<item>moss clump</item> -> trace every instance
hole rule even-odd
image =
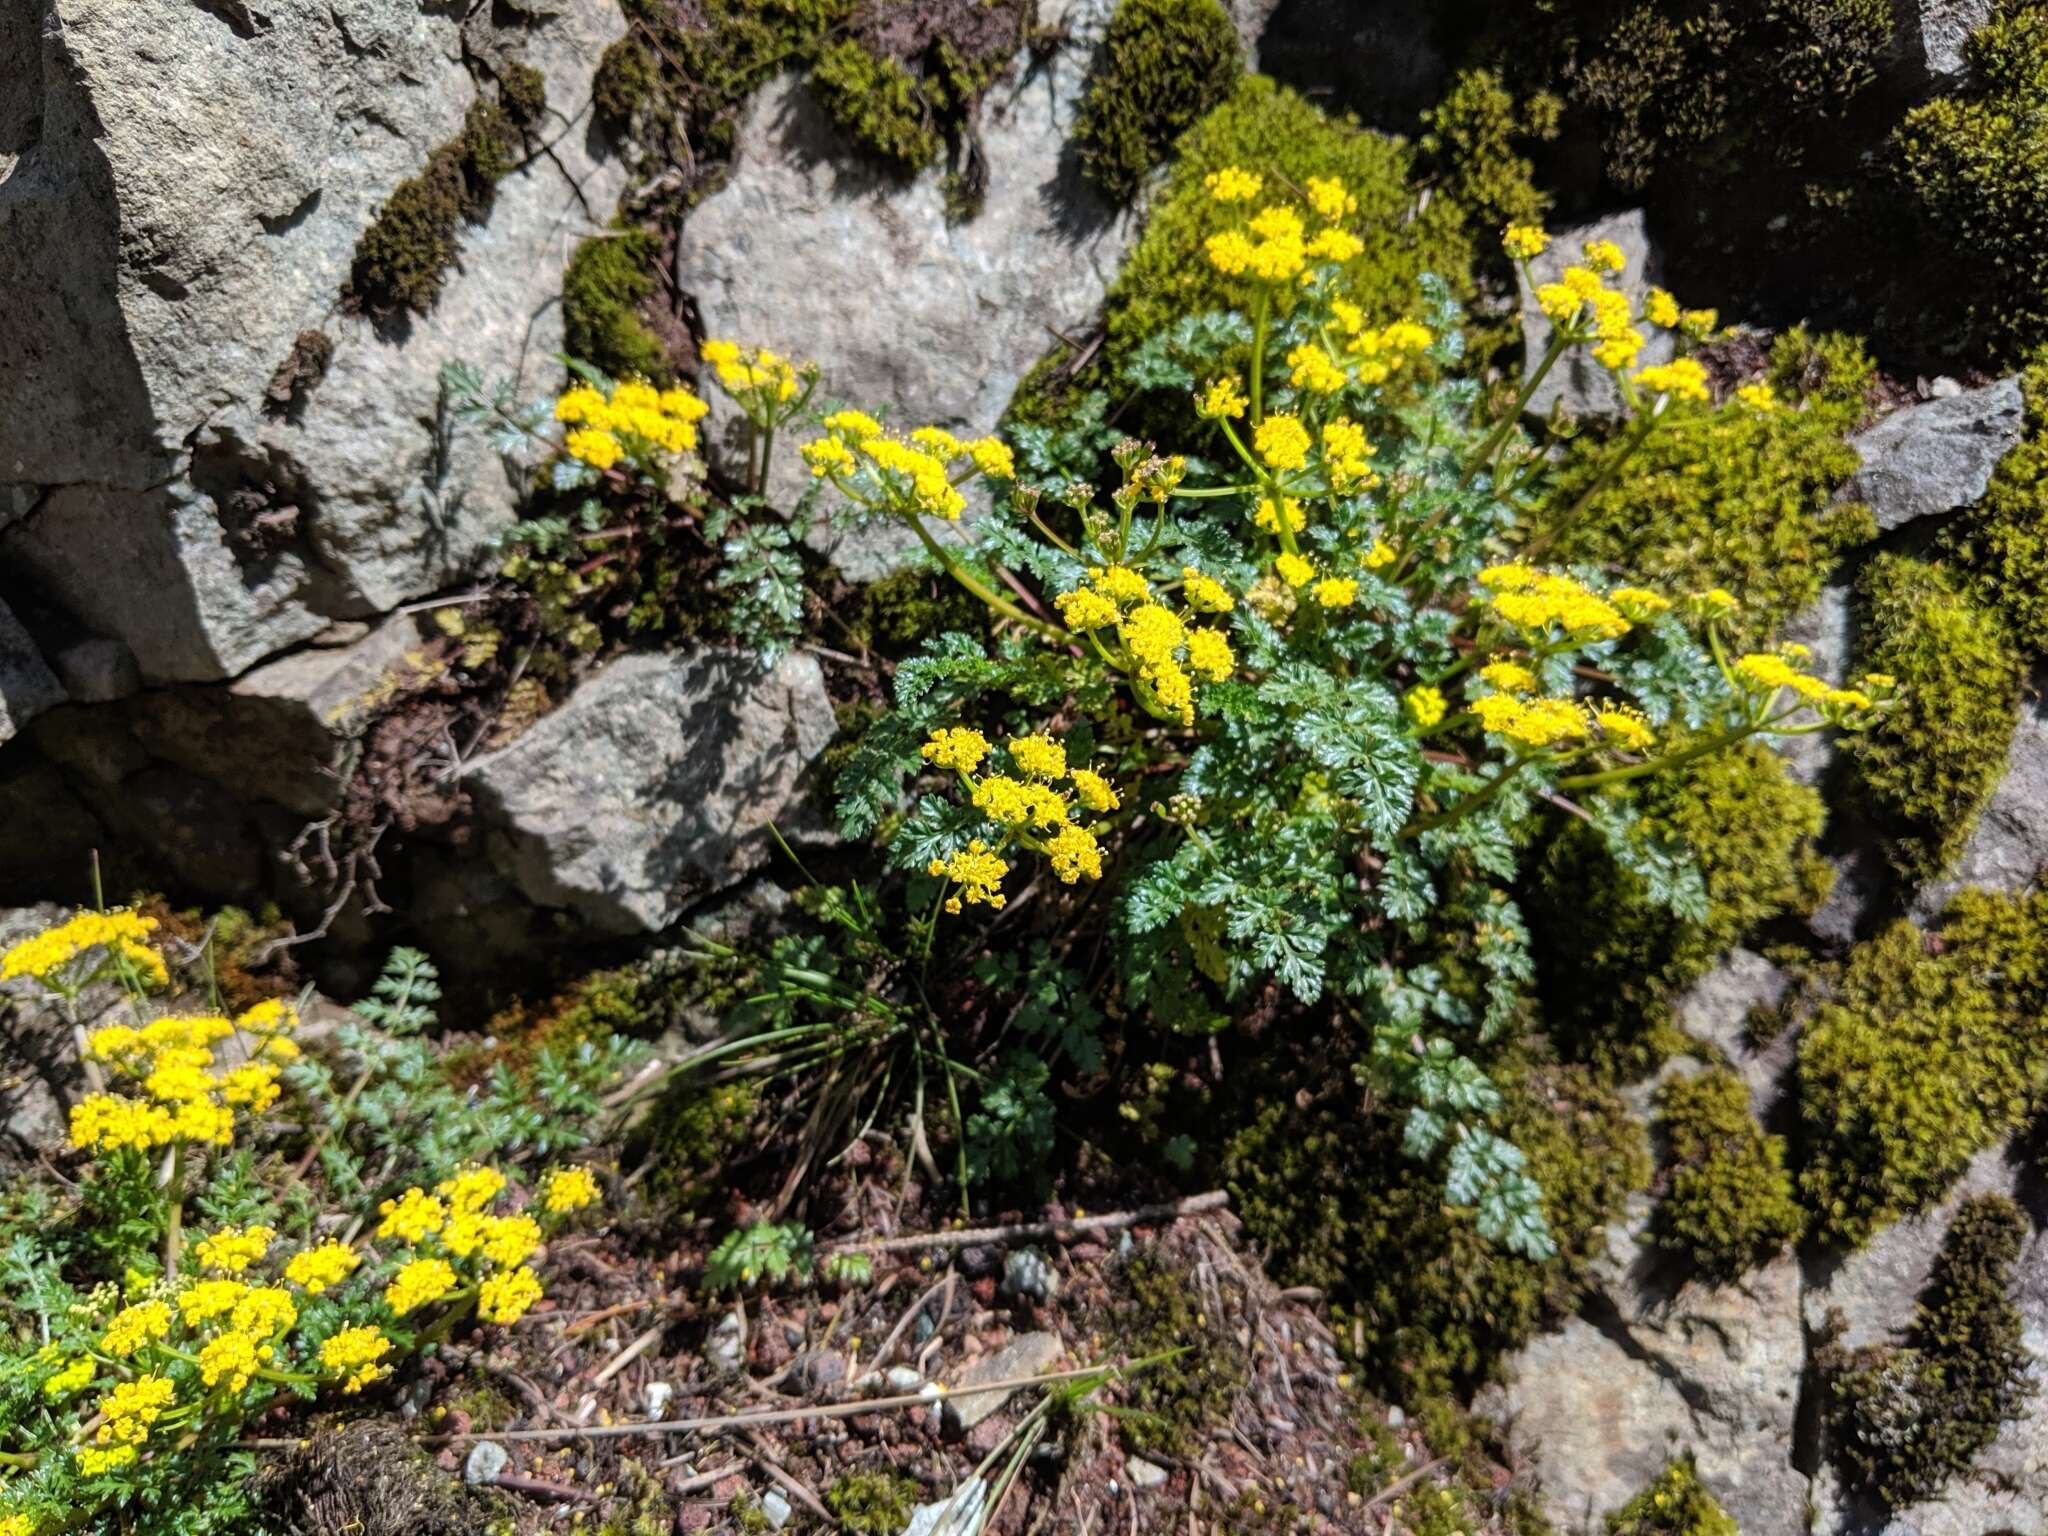
[[[1243,69],[1242,48],[1234,25],[1217,0],[1119,0],[1075,122],[1074,139],[1081,145],[1082,163],[1092,178],[1118,201],[1128,201],[1179,135],[1227,96]]]
[[[1902,703],[1870,729],[1846,739],[1861,785],[1889,824],[1895,861],[1907,875],[1923,879],[1936,874],[1960,851],[2005,769],[2007,749],[2016,722],[2022,665],[1997,614],[1971,598],[1951,568],[1901,554],[1884,554],[1871,561],[1859,584],[1858,671],[1892,675],[1903,692]]]
[[[599,121],[614,132],[630,132],[643,111],[653,104],[662,87],[661,68],[657,54],[631,33],[606,47],[592,76],[593,105]]]
[[[1658,1111],[1670,1151],[1669,1187],[1656,1209],[1653,1231],[1659,1245],[1684,1255],[1693,1267],[1718,1280],[1733,1280],[1798,1240],[1804,1221],[1786,1165],[1783,1138],[1765,1135],[1750,1108],[1747,1086],[1736,1072],[1717,1067],[1690,1078],[1672,1079],[1658,1091]]]
[[[1581,1067],[1524,1066],[1497,1074],[1504,1098],[1495,1129],[1525,1153],[1528,1173],[1542,1187],[1544,1214],[1558,1252],[1546,1261],[1528,1260],[1481,1238],[1471,1211],[1445,1206],[1441,1170],[1401,1152],[1401,1116],[1328,1099],[1303,1105],[1292,1098],[1265,1103],[1225,1147],[1224,1175],[1247,1227],[1273,1253],[1276,1272],[1288,1282],[1318,1285],[1328,1293],[1345,1339],[1355,1318],[1363,1360],[1389,1393],[1411,1402],[1485,1378],[1500,1355],[1527,1340],[1546,1319],[1571,1311],[1583,1292],[1586,1273],[1628,1194],[1648,1182],[1649,1162],[1643,1131],[1619,1099]]]
[[[513,125],[523,133],[530,135],[541,125],[547,110],[547,97],[544,76],[539,69],[521,62],[513,62],[505,67],[498,81],[500,102]]]
[[[580,242],[565,272],[562,291],[564,343],[570,355],[585,360],[617,378],[636,375],[664,385],[672,380],[673,368],[666,345],[641,317],[638,307],[653,295],[656,286],[651,268],[659,250],[659,237],[648,231],[624,230]]]
[[[1738,1526],[1701,1484],[1692,1461],[1688,1458],[1673,1461],[1626,1505],[1606,1518],[1606,1536],[1740,1536]]]
[[[1950,546],[1960,563],[1970,571],[1977,600],[2000,613],[2015,644],[2028,654],[2048,653],[2048,364],[2036,364],[2021,376],[2026,409],[2026,436],[1998,465],[1983,498],[1950,533]]]
[[[488,213],[496,183],[513,168],[521,145],[520,133],[511,115],[501,106],[480,100],[470,106],[460,135],[433,151],[421,172],[395,188],[358,240],[344,297],[351,305],[376,319],[388,319],[407,311],[424,315],[439,297],[447,270],[455,261],[459,223],[480,220]]]
[[[1950,287],[1970,295],[1977,330],[2017,348],[2048,339],[2048,5],[2007,2],[1998,16],[1972,36],[1967,47],[1972,80],[1963,93],[1936,98],[1906,115],[1893,135],[1891,150],[1897,179],[1928,232],[1948,256]]]
[[[1182,1353],[1132,1377],[1126,1388],[1120,1427],[1125,1439],[1135,1448],[1182,1455],[1199,1445],[1211,1427],[1229,1422],[1232,1402],[1248,1381],[1244,1351],[1232,1334],[1229,1317],[1208,1317],[1183,1268],[1156,1250],[1137,1253],[1124,1265],[1122,1279],[1128,1298],[1113,1308],[1106,1327],[1128,1358],[1144,1358],[1178,1350]]]
[[[1530,922],[1550,1033],[1563,1054],[1612,1074],[1640,1073],[1679,1045],[1669,1006],[1677,993],[1706,972],[1727,948],[1777,915],[1812,911],[1826,895],[1829,871],[1812,847],[1826,815],[1818,794],[1792,780],[1775,752],[1753,741],[1642,780],[1630,793],[1641,836],[1691,850],[1703,878],[1709,903],[1705,922],[1683,921],[1650,897],[1642,879],[1617,865],[1594,830],[1576,821],[1564,824],[1534,862],[1523,907]]]
[[[1973,1154],[2018,1126],[2034,1105],[2048,1065],[2048,896],[2014,898],[1967,890],[1949,907],[1937,945],[1911,923],[1899,922],[1851,952],[1833,1000],[1816,1011],[1798,1046],[1803,1155],[1801,1190],[1818,1234],[1837,1243],[1859,1244],[1880,1226],[1935,1200]]]
[[[931,636],[954,631],[980,636],[988,631],[988,609],[949,578],[930,569],[911,567],[891,574],[861,588],[851,604],[847,619],[848,636],[863,646],[874,648],[892,656],[905,654]]]
[[[1817,596],[1843,552],[1875,536],[1875,519],[1863,503],[1834,501],[1835,493],[1861,463],[1845,439],[1862,415],[1873,366],[1855,339],[1791,332],[1772,347],[1770,382],[1791,407],[1763,413],[1737,402],[1718,407],[1674,402],[1660,427],[1611,479],[1593,489],[1622,445],[1591,435],[1574,440],[1551,503],[1558,511],[1557,554],[1568,559],[1617,564],[1652,584],[1678,593],[1724,587],[1743,605],[1737,622],[1743,639],[1759,643]]]
[[[1520,140],[1550,140],[1558,133],[1562,102],[1548,92],[1537,92],[1519,107],[1498,71],[1470,70],[1460,73],[1437,106],[1423,115],[1428,131],[1420,143],[1425,154],[1442,169],[1450,195],[1465,209],[1475,229],[1497,230],[1510,223],[1539,224],[1548,208],[1549,198],[1534,185],[1532,162],[1516,148]]]
[[[917,170],[935,160],[943,143],[934,115],[916,77],[901,61],[871,52],[857,41],[849,38],[825,50],[814,65],[811,80],[822,105],[859,146],[906,171]]]
[[[915,1480],[898,1473],[877,1471],[849,1474],[828,1488],[823,1495],[824,1502],[843,1528],[857,1536],[892,1536],[907,1526],[921,1488]]]
[[[1988,1194],[1971,1199],[1957,1210],[1903,1346],[1873,1345],[1849,1352],[1830,1345],[1820,1352],[1833,1450],[1848,1483],[1895,1507],[1931,1497],[1953,1478],[1966,1472],[1977,1455],[1995,1439],[2003,1422],[2018,1417],[2029,1386],[2030,1355],[2022,1343],[2023,1321],[2007,1293],[2029,1228],[2010,1199]]]
[[[686,1212],[696,1209],[712,1192],[711,1179],[734,1155],[752,1144],[754,1121],[759,1104],[759,1086],[744,1080],[706,1088],[687,1081],[678,1083],[662,1096],[652,1117],[654,1170],[649,1183],[656,1198]]]

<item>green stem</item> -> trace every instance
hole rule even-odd
[[[1759,732],[1763,727],[1755,722],[1731,728],[1681,751],[1641,763],[1599,772],[1565,777],[1558,781],[1558,789],[1586,789],[1634,779],[1681,765],[1720,750]]]
[[[1253,345],[1250,370],[1250,423],[1255,427],[1263,418],[1263,377],[1270,312],[1270,296],[1262,286],[1256,303]]]
[[[1576,522],[1592,498],[1607,485],[1642,447],[1660,419],[1656,414],[1638,417],[1638,424],[1620,449],[1611,456],[1562,516],[1549,521],[1522,551],[1522,558],[1526,560],[1538,555]]]
[[[1536,390],[1575,338],[1561,328],[1555,332],[1539,364],[1524,383],[1513,405],[1501,418],[1466,468],[1457,484],[1459,490],[1465,490],[1492,459],[1515,426]]]
[[[1063,645],[1069,640],[1065,632],[1029,614],[966,572],[950,554],[933,538],[916,513],[905,513],[906,519],[927,550],[953,580],[992,610],[1032,630],[1056,644]]]
[[[163,1248],[163,1259],[166,1279],[175,1278],[181,1253],[185,1143],[181,1140],[173,1142],[166,1191],[167,1214]]]
[[[1508,767],[1481,789],[1436,815],[1411,823],[1401,830],[1400,837],[1405,840],[1450,825],[1481,808],[1495,798],[1534,758],[1520,757],[1513,760]]]

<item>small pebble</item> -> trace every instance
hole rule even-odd
[[[789,1500],[778,1490],[772,1489],[763,1495],[760,1504],[760,1512],[774,1530],[781,1530],[790,1520],[793,1510]]]
[[[674,1394],[674,1385],[664,1381],[656,1381],[646,1384],[643,1393],[644,1416],[650,1421],[657,1421],[662,1418]]]
[[[1133,1487],[1141,1491],[1156,1487],[1165,1482],[1170,1475],[1167,1469],[1135,1455],[1126,1457],[1126,1472]]]
[[[1057,1295],[1059,1284],[1058,1274],[1044,1254],[1035,1247],[1012,1251],[1005,1260],[1002,1290],[1006,1295],[1042,1304],[1048,1303]]]
[[[907,1393],[916,1391],[924,1384],[921,1375],[913,1368],[901,1365],[890,1367],[885,1374],[884,1379],[885,1383],[890,1390],[897,1393]]]
[[[473,1445],[465,1462],[463,1474],[465,1483],[474,1486],[491,1486],[510,1463],[509,1454],[503,1446],[492,1440],[480,1440]]]

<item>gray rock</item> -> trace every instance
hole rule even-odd
[[[1792,984],[1791,976],[1758,953],[1739,947],[1730,951],[1714,969],[1697,981],[1676,1002],[1677,1023],[1688,1034],[1716,1045],[1742,1075],[1748,1088],[1753,1112],[1765,1120],[1784,1094],[1795,1045],[1793,1032],[1784,1030],[1761,1052],[1749,1039],[1748,1022],[1753,1008],[1773,1008],[1781,1003]]]
[[[1849,440],[1862,459],[1862,468],[1843,485],[1838,498],[1869,503],[1881,530],[1892,531],[1916,519],[1967,507],[1981,498],[1999,461],[2020,441],[2024,423],[2024,406],[2017,377],[1945,398],[1935,399],[1897,411]]]
[[[464,1482],[472,1486],[491,1486],[510,1464],[510,1455],[500,1443],[486,1439],[474,1443],[464,1463]]]
[[[0,744],[14,737],[30,719],[66,699],[64,690],[28,634],[5,603],[0,600]]]
[[[1162,1485],[1171,1476],[1167,1469],[1136,1455],[1126,1456],[1125,1467],[1126,1475],[1132,1487],[1140,1492]]]
[[[769,1489],[761,1498],[760,1511],[771,1528],[779,1531],[788,1523],[794,1512],[789,1499],[778,1489]]]
[[[731,1372],[741,1369],[746,1359],[746,1326],[742,1313],[736,1310],[725,1314],[708,1334],[704,1349],[704,1358],[716,1371]]]
[[[139,668],[133,655],[122,641],[102,636],[85,636],[51,649],[48,660],[68,698],[81,703],[108,703],[129,697],[141,687]]]
[[[40,1009],[40,989],[30,977],[0,983],[0,1011],[7,1011],[7,1028],[0,1031],[0,1168],[10,1169],[32,1161],[39,1149],[56,1145],[65,1134],[67,1105],[82,1088],[83,1078],[71,1030],[55,1010]],[[0,909],[0,953],[71,916],[67,908],[47,903],[24,908]]]
[[[1893,7],[1896,26],[1889,53],[1910,81],[1925,88],[1952,90],[1963,82],[1968,72],[1966,45],[1970,34],[1993,18],[1997,0],[1899,0]]]
[[[1534,371],[1555,330],[1536,304],[1535,286],[1556,280],[1565,267],[1580,261],[1582,244],[1596,240],[1611,240],[1623,251],[1627,264],[1619,280],[1608,281],[1628,294],[1637,311],[1648,289],[1662,283],[1662,257],[1648,234],[1644,211],[1635,209],[1613,214],[1583,226],[1555,231],[1549,249],[1531,263],[1530,278],[1519,278],[1522,328],[1528,368]],[[1560,358],[1531,396],[1526,412],[1545,417],[1559,404],[1571,416],[1589,419],[1617,418],[1624,410],[1621,393],[1609,372],[1594,361],[1584,347],[1575,349]],[[1676,348],[1669,333],[1646,327],[1647,343],[1637,361],[1637,368],[1671,360]]]
[[[1049,347],[1048,326],[1075,335],[1090,326],[1136,225],[1132,215],[1110,209],[1080,176],[1067,142],[1096,41],[1112,7],[1107,0],[1069,0],[1040,17],[1049,28],[1064,23],[1073,39],[1044,64],[1021,55],[1011,77],[983,101],[978,131],[989,178],[985,202],[976,216],[961,223],[948,218],[943,173],[934,167],[906,183],[851,159],[842,135],[794,75],[760,91],[740,126],[731,177],[685,220],[676,259],[677,282],[696,296],[709,332],[819,363],[821,396],[890,409],[905,427],[931,422],[966,435],[992,431],[1025,373]],[[907,529],[877,528],[844,540],[821,529],[816,536],[850,578],[871,579],[893,567],[916,542]],[[779,454],[770,489],[784,505],[794,501],[807,479],[791,447]]]
[[[945,1499],[915,1506],[902,1536],[974,1536],[981,1527],[981,1514],[987,1499],[988,1488],[984,1479],[975,1475],[959,1486]]]
[[[1003,1294],[1041,1304],[1051,1301],[1059,1290],[1059,1275],[1045,1255],[1036,1248],[1028,1247],[1007,1253],[1004,1263]]]
[[[1915,894],[1913,915],[1924,922],[1934,919],[1957,891],[1969,885],[2015,894],[2035,884],[2048,864],[2048,694],[2048,665],[2037,668],[2010,742],[2007,771],[1983,809],[1978,824],[1952,868]]]
[[[91,896],[92,852],[100,849],[108,887],[127,891],[132,873],[115,844],[58,767],[25,741],[16,741],[0,752],[0,902],[26,902],[56,895],[79,901]],[[37,731],[54,717],[55,712],[36,721]]]
[[[964,1368],[948,1388],[943,1405],[945,1428],[954,1435],[967,1432],[1002,1408],[1016,1388],[977,1392],[972,1389],[983,1384],[1033,1376],[1047,1371],[1064,1351],[1058,1336],[1048,1332],[1036,1331],[1017,1335],[996,1352]]]
[[[737,882],[769,857],[768,825],[800,814],[806,769],[830,741],[836,725],[817,662],[793,653],[764,675],[737,652],[695,651],[624,656],[584,681],[565,704],[506,747],[474,760],[465,777],[496,864],[534,903],[568,908],[600,930],[617,933],[657,930],[675,921],[690,905]]]

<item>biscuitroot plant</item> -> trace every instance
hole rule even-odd
[[[595,1177],[583,1168],[555,1168],[519,1199],[505,1173],[477,1162],[453,1169],[428,1187],[408,1186],[371,1210],[333,1209],[303,1185],[264,1176],[254,1154],[288,1065],[301,1059],[296,1008],[277,999],[238,1013],[151,1013],[144,989],[171,981],[146,915],[84,912],[0,956],[0,976],[40,982],[47,998],[73,1009],[98,981],[131,983],[127,1021],[99,1023],[84,1039],[102,1084],[70,1108],[69,1143],[85,1159],[78,1208],[60,1221],[37,1192],[16,1192],[8,1217],[15,1234],[0,1261],[0,1534],[26,1536],[90,1529],[153,1533],[226,1529],[248,1512],[251,1455],[237,1447],[252,1419],[291,1404],[354,1396],[463,1323],[513,1324],[543,1296],[537,1260],[547,1235],[600,1198]]]
[[[1509,1028],[1532,966],[1511,883],[1539,816],[1583,816],[1676,915],[1700,917],[1706,893],[1683,853],[1647,838],[1612,788],[1756,737],[1859,729],[1890,704],[1890,679],[1838,686],[1809,674],[1800,647],[1731,655],[1721,631],[1736,605],[1724,591],[1661,594],[1603,570],[1546,566],[1540,552],[1576,510],[1547,501],[1544,456],[1519,427],[1530,393],[1565,351],[1585,347],[1617,380],[1633,419],[1611,448],[1610,475],[1640,448],[1671,398],[1707,398],[1708,373],[1693,356],[1637,367],[1650,327],[1673,331],[1681,348],[1715,324],[1655,289],[1637,306],[1617,286],[1623,254],[1600,241],[1536,295],[1555,332],[1514,400],[1489,420],[1474,382],[1459,379],[1460,320],[1442,285],[1427,281],[1425,316],[1370,316],[1346,295],[1339,264],[1356,252],[1355,202],[1339,182],[1312,179],[1300,191],[1250,170],[1214,173],[1207,258],[1241,296],[1238,309],[1194,317],[1140,354],[1150,381],[1176,383],[1190,404],[1180,440],[1117,446],[1114,483],[1021,484],[1008,448],[926,427],[901,436],[859,410],[833,413],[800,452],[815,477],[843,493],[846,519],[907,525],[937,566],[992,610],[995,639],[940,635],[896,671],[894,706],[864,734],[838,785],[846,833],[877,836],[955,920],[1003,923],[1025,897],[1082,910],[1104,886],[1119,1005],[1164,1020],[1219,1017],[1182,1001],[1192,986],[1241,1002],[1277,986],[1360,1024],[1373,1044],[1354,1068],[1366,1090],[1407,1104],[1407,1151],[1445,1159],[1448,1192],[1490,1236],[1536,1256],[1552,1247],[1519,1152],[1486,1129],[1499,1095],[1481,1067],[1483,1048]],[[931,524],[959,522],[975,479],[1006,487],[968,545],[934,538]],[[1541,230],[1510,228],[1505,247],[1524,266],[1548,244]],[[1748,389],[1748,409],[1780,409],[1766,390]]]

